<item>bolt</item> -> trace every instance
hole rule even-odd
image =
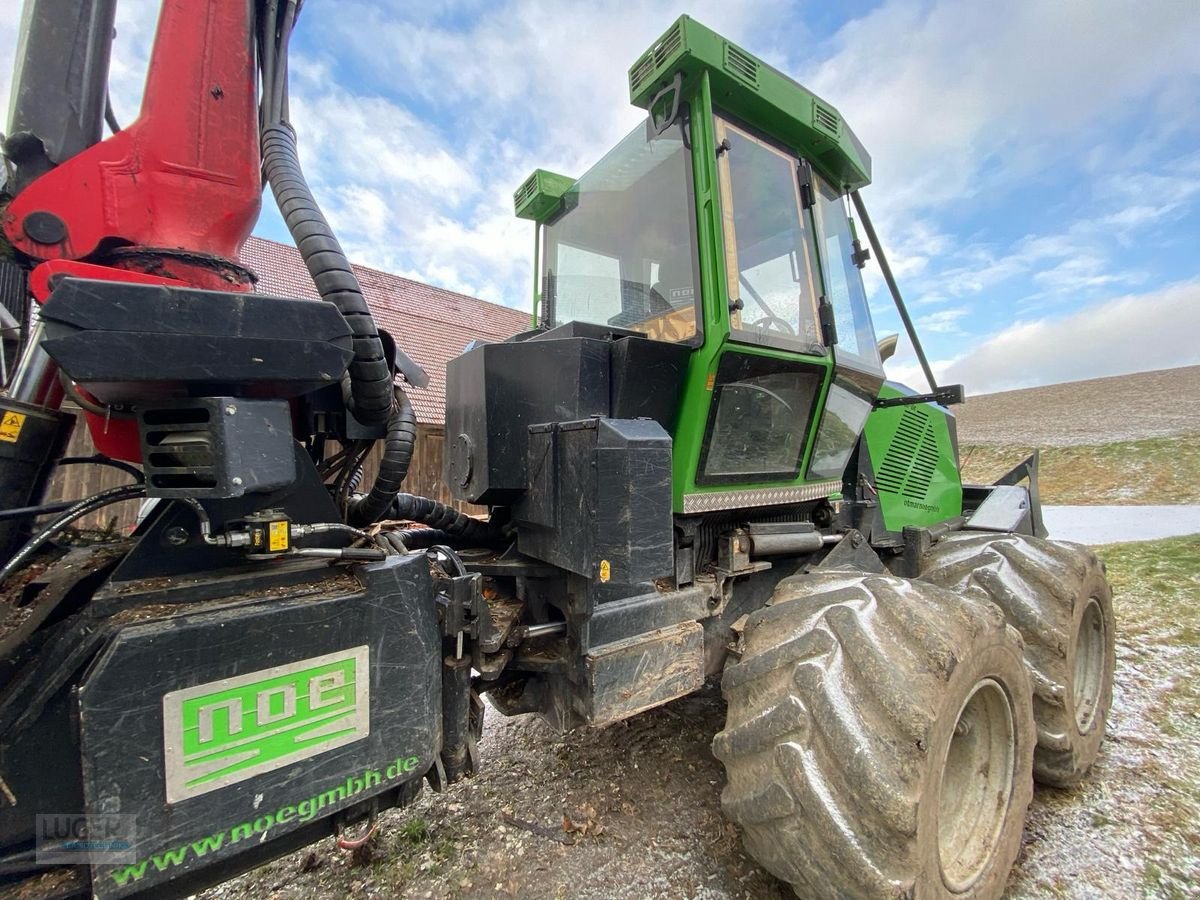
[[[165,539],[168,544],[178,547],[185,545],[188,541],[190,536],[188,531],[184,528],[179,526],[175,526],[168,529],[165,533]]]
[[[224,93],[222,88],[218,83],[211,88],[210,92],[214,99],[222,99]]]
[[[46,245],[54,245],[59,244],[66,240],[68,234],[66,223],[55,214],[45,211],[35,211],[28,214],[22,221],[22,228],[26,236],[35,243]]]
[[[853,548],[861,546],[863,539],[862,535],[858,532],[854,532],[850,538],[850,543]]]
[[[236,486],[240,486],[243,484],[243,480],[240,476],[236,476],[231,479],[232,485]]]
[[[225,413],[230,416],[236,415],[237,408],[235,404],[230,404],[225,407]]]

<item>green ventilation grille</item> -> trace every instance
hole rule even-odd
[[[876,487],[881,491],[919,501],[925,500],[939,460],[935,431],[928,411],[918,406],[909,406],[903,414],[876,477]]]
[[[814,98],[813,105],[813,126],[836,139],[840,136],[841,119],[837,111]]]
[[[724,65],[725,70],[736,78],[753,88],[757,88],[759,83],[759,63],[755,59],[732,43],[725,42]]]
[[[676,21],[666,34],[651,48],[636,61],[629,73],[630,93],[632,97],[640,92],[655,75],[682,46],[683,42],[682,26],[683,19]]]

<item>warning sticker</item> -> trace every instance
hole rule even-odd
[[[273,552],[287,551],[289,543],[289,530],[287,521],[275,521],[269,523],[268,551]]]
[[[27,415],[21,413],[6,411],[0,424],[0,441],[11,443],[17,443]]]
[[[604,583],[607,583],[611,577],[611,567],[610,562],[606,559],[601,559],[599,566],[599,580]]]

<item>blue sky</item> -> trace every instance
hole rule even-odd
[[[1196,0],[1011,0],[1007,2],[696,2],[685,8],[656,0],[641,3],[444,0],[419,4],[358,0],[308,0],[293,41],[292,111],[309,177],[351,256],[359,262],[513,306],[528,306],[533,226],[511,216],[511,192],[535,166],[580,174],[643,115],[627,103],[625,73],[632,60],[684,10],[804,83],[839,108],[875,158],[875,183],[864,193],[939,375],[977,392],[1200,362],[1200,13]],[[122,119],[134,118],[157,3],[121,0],[113,76],[114,103]],[[875,269],[866,272],[880,334],[900,329]],[[16,23],[0,23],[0,97],[6,97]],[[267,199],[258,234],[288,240]],[[912,356],[904,349],[888,369],[894,377],[915,380]]]

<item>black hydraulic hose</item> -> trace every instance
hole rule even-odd
[[[413,528],[385,533],[394,546],[397,541],[408,550],[425,549],[434,545],[447,545],[461,542],[462,538],[457,538],[444,530],[431,528]]]
[[[0,510],[0,521],[6,521],[12,519],[28,518],[64,511],[74,505],[74,501],[57,501],[41,505]]]
[[[105,506],[121,501],[145,497],[145,488],[139,484],[111,488],[76,503],[36,533],[0,570],[0,585],[9,578],[46,541],[55,536],[74,521]]]
[[[504,538],[500,529],[490,523],[474,519],[439,501],[406,493],[399,493],[387,512],[387,518],[415,521],[445,532],[457,543],[461,540],[483,543],[491,543]]]
[[[295,134],[288,123],[274,123],[263,129],[262,150],[264,172],[285,222],[323,300],[333,303],[343,315],[353,334],[354,359],[349,366],[354,417],[367,426],[388,423],[392,410],[393,376],[375,323],[350,263],[322,213],[307,183],[300,165]]]
[[[351,524],[363,526],[368,525],[382,517],[388,510],[401,487],[409,469],[414,449],[417,430],[415,413],[410,402],[402,390],[396,389],[394,402],[389,420],[378,472],[369,493],[351,502],[347,518]]]

